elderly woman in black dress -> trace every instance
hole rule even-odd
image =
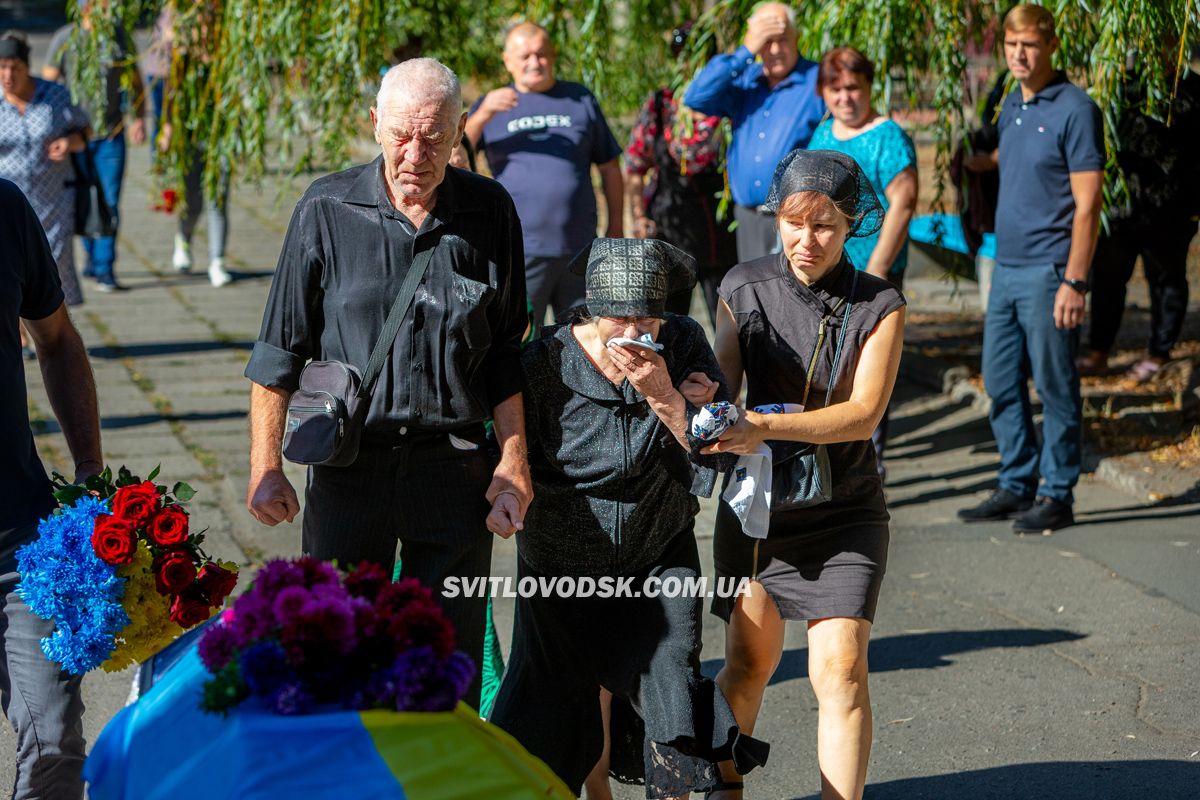
[[[726,502],[720,505],[714,541],[716,575],[752,578],[749,596],[713,600],[713,612],[726,620],[726,663],[717,679],[743,731],[752,732],[766,686],[781,658],[785,620],[804,620],[808,627],[809,675],[819,706],[817,751],[823,798],[860,799],[864,789],[872,732],[867,660],[868,639],[887,558],[889,517],[870,439],[890,399],[901,354],[905,300],[889,282],[855,269],[844,254],[845,239],[877,232],[883,216],[879,201],[853,158],[833,151],[794,151],[778,167],[767,203],[777,218],[783,252],[734,266],[721,285],[716,351],[731,394],[736,397],[745,376],[748,408],[773,404],[807,404],[801,413],[746,413],[706,452],[749,454],[766,441],[778,455],[780,443],[826,444],[833,495],[824,503],[771,514],[766,539],[749,538]],[[714,795],[722,800],[741,797],[741,784],[733,764],[724,764],[725,789]],[[697,376],[683,387],[693,403],[708,400],[705,378]]]
[[[699,495],[710,495],[718,469],[733,464],[730,456],[702,456],[690,434],[690,419],[699,411],[676,389],[691,372],[715,384],[725,383],[701,327],[690,318],[663,312],[667,295],[695,285],[695,260],[672,246],[656,240],[597,239],[571,266],[586,275],[587,318],[551,329],[524,350],[526,428],[535,495],[518,538],[518,578],[632,578],[628,588],[641,594],[646,578],[693,580],[701,575],[694,530]],[[744,771],[765,760],[766,746],[740,733],[732,710],[713,682],[699,674],[701,611],[699,597],[523,596],[517,602],[512,655],[490,719],[550,766],[577,794],[605,747],[599,689],[612,692],[610,771],[619,780],[646,784],[647,798],[671,798],[709,789],[719,782],[718,762],[731,759]],[[611,343],[615,338],[638,339],[648,334],[663,349]]]

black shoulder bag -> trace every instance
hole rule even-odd
[[[75,177],[71,183],[75,190],[75,207],[74,230],[76,235],[89,238],[99,238],[115,236],[116,222],[113,210],[106,201],[90,149],[85,147],[83,151],[72,155],[72,161]]]
[[[282,449],[285,458],[298,464],[329,466],[348,466],[356,460],[362,432],[375,385],[437,245],[417,253],[408,271],[372,352],[365,373],[361,375],[353,365],[337,361],[313,361],[305,366],[300,376],[299,387],[289,400]]]
[[[779,450],[773,449],[771,513],[800,509],[821,504],[831,499],[833,486],[829,457],[825,444],[813,445],[805,444],[796,449],[792,446],[780,445]],[[841,299],[820,321],[816,345],[808,368],[802,406],[807,410],[807,401],[817,359],[825,337],[827,324],[844,302],[845,308],[839,332],[826,394],[825,406],[829,407],[833,389],[837,381],[840,358],[853,304],[852,300],[857,284],[857,270],[855,270],[849,295]],[[786,447],[787,453],[780,453]]]

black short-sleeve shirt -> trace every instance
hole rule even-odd
[[[64,301],[56,265],[43,230],[27,199],[13,183],[0,178],[0,477],[0,531],[27,524],[49,513],[54,504],[49,480],[36,451],[28,417],[27,392],[17,319],[40,320],[55,312]]]
[[[780,403],[800,404],[804,395],[806,376],[817,342],[820,320],[855,286],[848,324],[830,404],[848,401],[864,343],[882,319],[906,304],[903,295],[891,283],[862,271],[857,273],[845,258],[825,277],[808,287],[795,278],[781,254],[773,254],[735,266],[724,278],[718,291],[734,313],[746,382],[748,407]],[[812,519],[857,504],[887,519],[871,442],[867,440],[828,445],[834,488],[834,501],[804,511]],[[843,327],[844,313],[840,310],[827,321],[827,331],[816,364],[806,406],[808,410],[824,407],[837,343]]]
[[[310,186],[293,213],[270,292],[259,337],[244,375],[260,385],[295,391],[304,365],[310,360],[337,360],[363,371],[418,246],[436,248],[377,382],[366,423],[367,433],[383,436],[401,429],[451,431],[480,423],[491,416],[493,407],[521,391],[520,344],[527,322],[520,222],[508,193],[497,182],[450,166],[439,189],[436,207],[418,230],[392,205],[383,182],[382,159],[322,178]]]

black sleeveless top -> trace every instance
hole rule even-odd
[[[782,254],[773,254],[735,266],[723,279],[719,292],[732,311],[737,325],[741,355],[746,377],[748,408],[773,403],[800,403],[804,395],[806,375],[817,339],[820,320],[854,288],[853,302],[830,404],[848,401],[864,343],[883,318],[906,304],[903,295],[890,282],[860,271],[854,284],[854,267],[845,259],[821,280],[807,287],[793,275]],[[807,522],[819,523],[816,518],[842,514],[849,508],[859,508],[868,518],[888,519],[872,446],[869,439],[828,445],[834,488],[832,501],[803,511]],[[836,346],[844,321],[844,306],[827,322],[825,340],[818,355],[806,406],[808,410],[824,407]]]

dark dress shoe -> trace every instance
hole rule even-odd
[[[1075,523],[1072,506],[1066,503],[1047,497],[1038,497],[1032,508],[1016,516],[1014,520],[1013,533],[1039,533],[1050,530],[1056,530],[1070,526]]]
[[[962,509],[957,512],[959,519],[965,522],[977,522],[1010,519],[1013,515],[1029,510],[1033,504],[1031,499],[1017,496],[1003,489],[997,489],[984,501],[978,505],[970,508]]]

